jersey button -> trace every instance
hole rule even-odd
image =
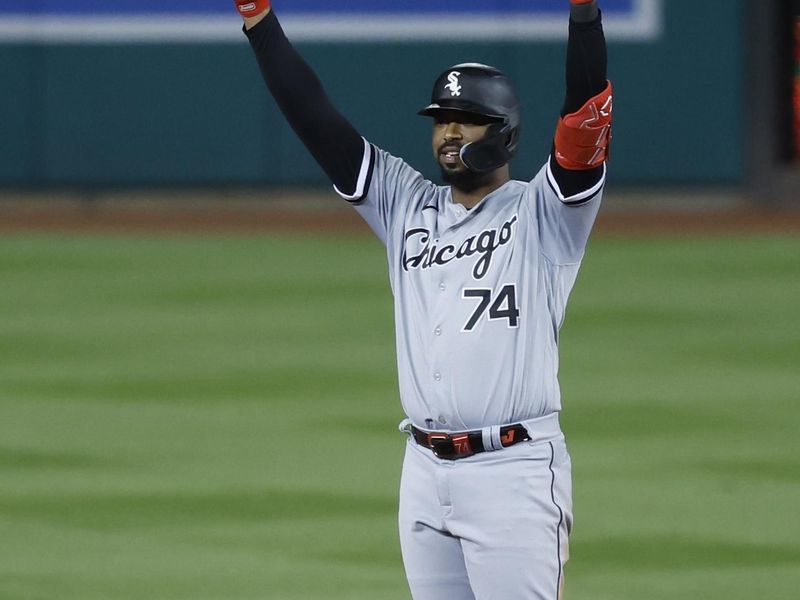
[[[440,282],[439,284],[439,288],[441,291],[445,291],[446,290],[446,286],[444,282]]]
[[[442,331],[440,327],[436,327],[435,331],[434,329],[434,333],[436,336],[440,336],[442,333]]]
[[[435,373],[434,371],[434,378],[437,382],[441,381],[442,377],[440,372],[436,371]]]

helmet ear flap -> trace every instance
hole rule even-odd
[[[511,159],[512,153],[506,143],[510,135],[514,136],[514,129],[505,123],[498,123],[489,127],[484,137],[476,142],[469,143],[462,147],[460,155],[467,168],[475,172],[484,173],[496,170],[504,165]]]
[[[506,149],[507,147],[512,155],[516,149],[519,139],[519,127],[515,128],[510,128],[507,134],[506,141]]]

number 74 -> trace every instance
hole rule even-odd
[[[519,310],[516,299],[515,284],[508,284],[501,289],[493,301],[492,298],[493,289],[477,288],[465,288],[462,293],[462,297],[466,299],[475,298],[479,299],[479,304],[465,325],[462,331],[472,331],[487,310],[489,320],[508,319],[508,327],[517,327],[519,323]]]

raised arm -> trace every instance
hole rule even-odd
[[[319,79],[287,39],[276,16],[270,7],[269,0],[233,0],[245,22],[244,29],[258,62],[264,81],[287,121],[339,192],[351,196],[355,194],[366,146],[361,136],[333,105],[325,92]]]
[[[550,163],[550,168],[563,196],[567,198],[577,195],[596,186],[604,175],[610,132],[612,101],[610,84],[607,80],[607,54],[601,14],[595,0],[570,0],[571,8],[566,67],[566,95],[555,137]]]

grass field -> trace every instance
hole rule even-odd
[[[9,235],[0,238],[0,599],[277,599],[408,599],[395,530],[395,506],[403,439],[394,427],[402,416],[396,394],[392,313],[382,248],[369,237]],[[718,236],[707,238],[594,238],[569,309],[562,340],[563,420],[574,462],[576,524],[567,574],[567,600],[797,599],[800,589],[800,238]]]

